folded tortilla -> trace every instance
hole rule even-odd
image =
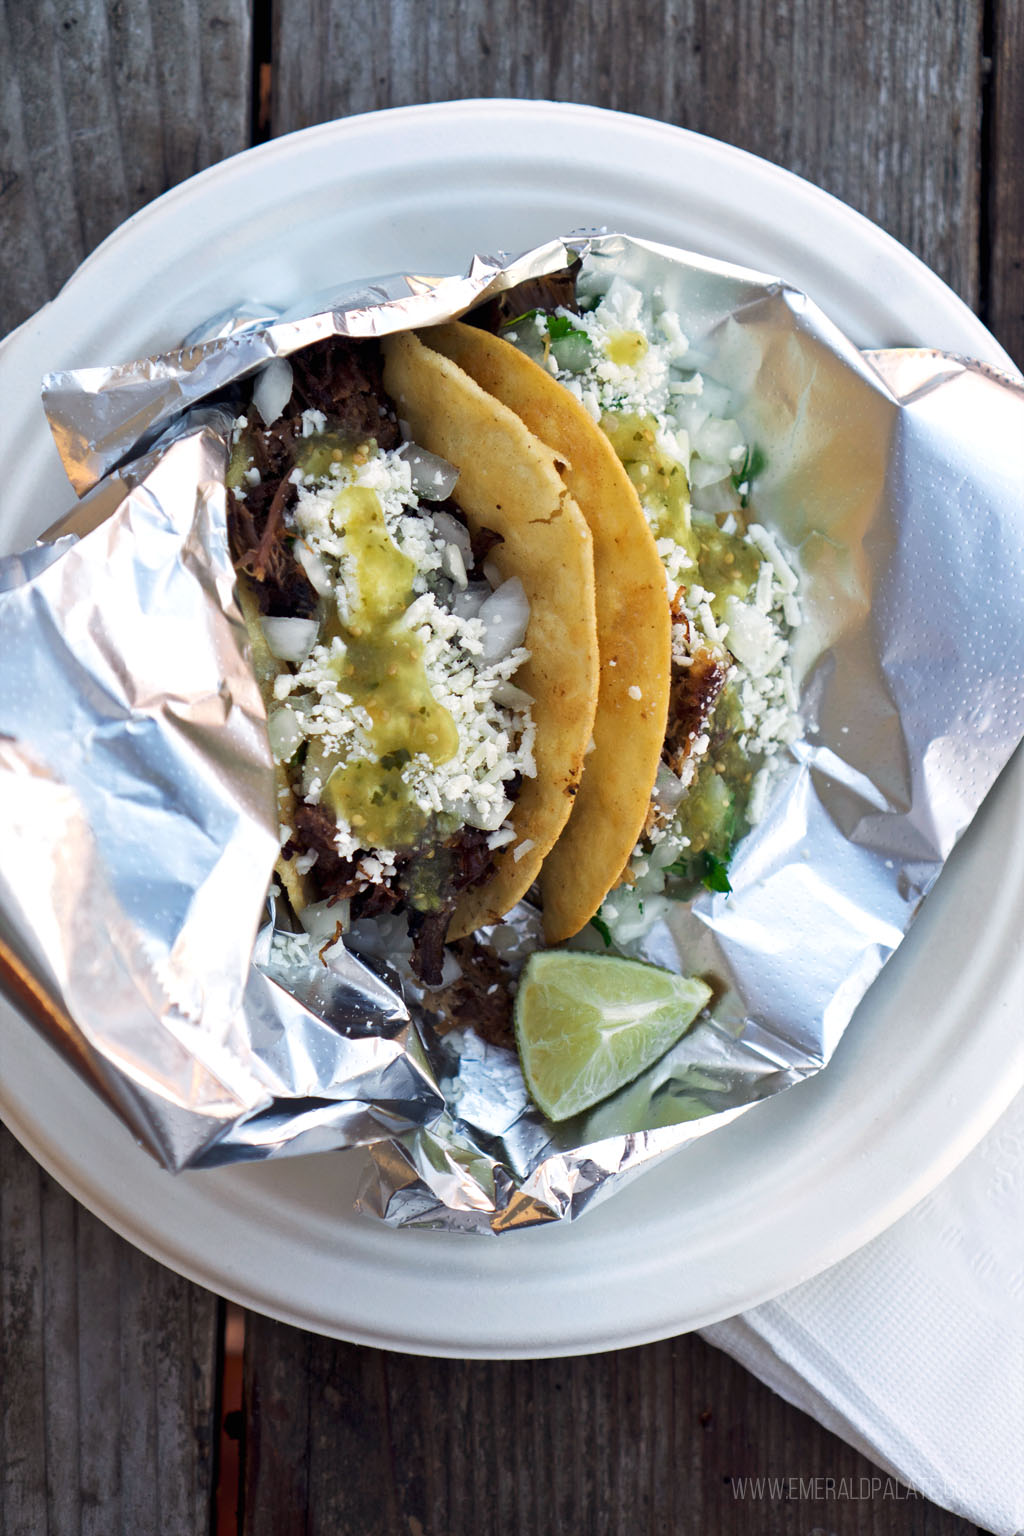
[[[643,830],[665,737],[670,692],[671,622],[663,567],[636,491],[608,439],[571,392],[508,341],[472,326],[455,322],[420,332],[421,341],[465,371],[483,390],[514,412],[529,430],[557,454],[563,482],[586,519],[593,541],[600,679],[591,750],[570,819],[541,872],[545,935],[552,943],[577,933],[591,919],[610,890],[618,883]]]
[[[531,657],[516,673],[516,683],[534,699],[536,778],[525,779],[510,816],[516,839],[497,852],[495,873],[486,883],[462,893],[448,935],[452,940],[497,920],[523,897],[539,875],[543,878],[547,906],[548,877],[542,869],[573,811],[594,729],[600,687],[593,536],[564,478],[565,459],[530,430],[520,413],[481,386],[462,367],[407,332],[384,339],[384,384],[416,443],[454,464],[461,472],[453,495],[473,532],[486,528],[501,536],[488,557],[503,579],[520,578],[531,607],[525,642]]]

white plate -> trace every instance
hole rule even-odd
[[[362,1154],[341,1154],[171,1178],[160,1171],[9,1006],[0,1011],[0,1114],[32,1153],[87,1206],[138,1246],[187,1276],[259,1310],[309,1328],[380,1346],[441,1355],[511,1357],[578,1353],[645,1342],[719,1319],[770,1298],[856,1249],[925,1195],[978,1141],[1024,1081],[1024,1041],[1018,1028],[1024,971],[1016,919],[1024,903],[1024,763],[1018,760],[1002,780],[927,903],[918,925],[865,1000],[827,1072],[764,1104],[651,1172],[572,1228],[549,1228],[488,1240],[389,1230],[352,1211]],[[1003,352],[964,305],[908,252],[856,213],[788,173],[724,145],[640,118],[548,103],[486,101],[397,110],[326,125],[266,145],[203,173],[130,219],[83,266],[58,298],[10,339],[0,354],[2,548],[26,543],[70,501],[38,402],[38,378],[49,368],[113,361],[168,345],[208,314],[244,296],[284,302],[342,279],[396,270],[457,271],[472,250],[520,249],[578,227],[611,226],[779,273],[806,289],[861,346],[922,343],[1009,364]]]

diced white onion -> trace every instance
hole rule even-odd
[[[462,977],[462,968],[453,952],[446,949],[444,953],[440,986],[446,988]]]
[[[481,606],[479,616],[485,625],[482,659],[485,664],[492,664],[502,659],[523,643],[530,617],[529,603],[520,579],[516,577],[502,583]]]
[[[723,422],[730,417],[733,408],[731,392],[725,385],[710,377],[705,372],[704,376],[704,386],[701,397],[704,405],[710,414]],[[731,421],[729,425],[736,425]]]
[[[328,595],[332,588],[331,580],[325,567],[317,553],[303,540],[296,538],[293,548],[295,558],[305,572],[316,592],[322,596]]]
[[[290,707],[286,706],[273,711],[268,718],[268,732],[272,753],[278,762],[288,762],[301,744],[304,738],[298,716]]]
[[[525,709],[531,707],[534,702],[533,698],[526,692],[508,680],[501,680],[494,689],[492,696],[495,702],[505,707]]]
[[[709,461],[725,460],[729,462],[730,469],[736,468],[729,458],[732,452],[743,444],[743,433],[736,420],[724,420],[712,417],[705,421],[698,431],[693,435],[692,446],[701,457]]]
[[[679,425],[680,430],[685,430],[692,442],[703,425],[708,419],[709,413],[706,407],[692,398],[685,398],[675,402],[674,416]]]
[[[361,956],[385,961],[402,971],[407,971],[412,949],[412,941],[408,933],[408,924],[404,915],[384,914],[376,918],[355,920],[348,932],[347,937],[348,947]]]
[[[442,501],[450,496],[458,480],[459,472],[457,468],[436,454],[431,453],[414,443],[405,443],[399,451],[401,457],[409,464],[412,490],[423,500]]]
[[[466,588],[455,593],[452,600],[452,610],[460,619],[469,619],[477,617],[485,600],[491,596],[490,588],[485,583],[471,583]]]
[[[667,917],[672,910],[673,904],[671,900],[659,894],[619,890],[616,895],[617,916],[609,925],[615,942],[621,946],[642,937],[647,933],[654,922]]]
[[[468,528],[457,518],[451,514],[442,510],[436,510],[431,515],[431,519],[438,534],[448,543],[456,545],[460,550],[467,568],[472,566],[471,538]]]
[[[334,901],[324,900],[306,906],[298,916],[306,932],[315,943],[322,944],[335,937],[337,926],[340,921],[344,930],[348,927],[350,902],[346,899]]]
[[[444,553],[442,559],[442,570],[461,588],[466,588],[468,581],[466,568],[461,550],[457,544],[451,543],[445,545]]]
[[[511,924],[499,923],[492,928],[488,937],[488,942],[491,948],[499,955],[507,956],[513,954],[522,942],[520,936]]]
[[[710,461],[695,458],[691,461],[690,470],[690,482],[695,491],[717,483],[729,477],[731,472],[728,462],[722,460]]]
[[[693,487],[692,503],[694,510],[713,515],[723,512],[733,512],[737,504],[737,497],[731,479],[723,478],[704,487]]]
[[[317,620],[294,617],[271,616],[262,619],[263,632],[269,649],[276,658],[298,664],[305,660],[315,643],[318,627]]]
[[[659,763],[652,797],[660,807],[666,810],[672,810],[679,804],[685,792],[685,788],[679,777],[663,763]]]
[[[291,365],[284,359],[275,358],[268,362],[257,376],[253,393],[253,403],[259,411],[265,425],[270,426],[280,417],[292,393],[293,385],[293,375]]]
[[[650,849],[647,856],[650,867],[657,871],[663,870],[676,861],[679,856],[680,850],[678,842],[675,837],[667,836],[664,841],[654,844]]]

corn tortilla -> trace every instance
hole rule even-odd
[[[489,528],[502,537],[488,556],[504,579],[519,577],[531,606],[525,642],[531,657],[516,674],[516,683],[534,698],[536,777],[525,779],[511,815],[516,839],[496,853],[496,874],[482,886],[463,893],[448,934],[455,939],[503,916],[528,890],[569,817],[582,774],[597,704],[599,663],[596,624],[592,540],[586,522],[559,475],[554,453],[531,433],[517,414],[485,392],[459,367],[406,332],[385,339],[384,384],[416,442],[456,465],[461,473],[453,495],[472,529]]]
[[[456,323],[420,332],[423,342],[464,369],[482,389],[511,409],[563,461],[562,479],[587,520],[593,540],[601,682],[591,750],[569,822],[545,862],[541,877],[546,938],[555,943],[581,930],[620,879],[643,829],[665,737],[670,688],[671,624],[663,567],[636,491],[610,443],[579,401],[547,372],[510,343],[478,328]]]

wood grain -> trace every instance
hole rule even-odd
[[[1024,4],[1019,0],[995,0],[993,8],[991,75],[989,91],[990,132],[987,149],[988,222],[987,322],[1019,367],[1024,368]]]
[[[343,0],[274,0],[271,123],[276,134],[351,112],[466,96],[523,96],[581,101],[660,118],[730,141],[800,173],[854,205],[914,250],[973,305],[984,299],[990,324],[1017,360],[1024,363],[1024,6],[1021,0],[868,0],[827,8],[805,0],[599,0],[582,7],[546,0],[384,0],[372,7]],[[967,1536],[975,1529],[923,1501],[734,1498],[733,1477],[872,1478],[872,1466],[694,1336],[584,1360],[488,1363],[419,1360],[328,1341],[249,1315],[245,1358],[244,1529],[248,1536],[462,1536],[578,1536],[746,1536],[825,1536]],[[200,1532],[209,1529],[219,1306],[213,1298],[144,1258],[83,1211],[0,1128],[0,1530],[7,1536]],[[0,336],[49,297],[113,226],[160,192],[249,143],[252,21],[249,0],[0,0]],[[992,62],[983,93],[983,33]]]
[[[208,1528],[213,1492],[214,1421],[221,1305],[216,1298],[140,1254],[84,1210],[43,1172],[0,1126],[0,1338],[3,1350],[0,1383],[0,1532],[10,1536],[140,1536],[195,1536]]]
[[[497,1363],[430,1360],[384,1353],[323,1339],[250,1315],[247,1328],[246,1391],[248,1404],[242,1529],[246,1536],[596,1536],[808,1536],[813,1531],[839,1536],[869,1531],[875,1536],[973,1536],[976,1527],[900,1490],[902,1496],[846,1498],[778,1497],[740,1493],[734,1479],[760,1476],[802,1480],[849,1478],[851,1488],[868,1494],[878,1470],[848,1446],[787,1406],[730,1360],[691,1335],[642,1348],[570,1360]]]
[[[823,6],[810,0],[606,0],[586,7],[555,0],[445,0],[425,6],[414,0],[384,0],[370,8],[336,0],[274,0],[273,129],[277,134],[350,113],[462,96],[550,98],[583,102],[658,118],[726,140],[794,170],[847,201],[915,251],[973,305],[978,293],[981,36],[982,0],[902,0],[861,0],[857,5]]]
[[[138,208],[193,173],[248,145],[250,109],[250,18],[247,0],[4,0],[0,14],[0,336],[49,298],[100,240]]]

